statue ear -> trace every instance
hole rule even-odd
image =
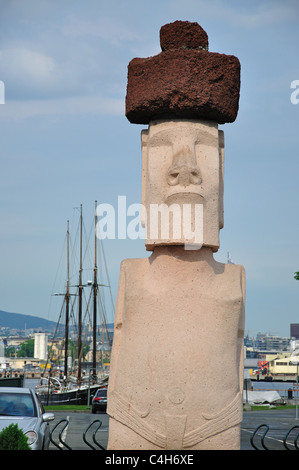
[[[147,167],[147,146],[149,130],[142,130],[141,135],[142,157],[142,169],[141,184],[142,188],[141,201],[142,206],[141,217],[141,223],[142,227],[145,227],[146,223],[146,189]]]
[[[219,147],[219,229],[222,229],[224,225],[224,200],[223,202],[224,196],[224,132],[221,130],[218,131]]]

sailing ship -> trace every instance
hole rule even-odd
[[[80,250],[79,263],[78,284],[70,286],[70,240],[69,221],[67,221],[67,272],[66,289],[63,294],[53,294],[56,295],[63,295],[64,301],[63,301],[65,317],[64,330],[64,368],[63,377],[61,373],[57,376],[51,371],[48,377],[44,376],[36,389],[42,403],[46,405],[71,404],[87,404],[91,396],[100,388],[107,387],[109,372],[97,369],[97,350],[111,352],[111,340],[107,327],[107,323],[104,306],[100,296],[99,287],[106,287],[110,288],[110,284],[104,252],[102,251],[108,284],[98,283],[98,265],[97,261],[98,255],[98,241],[96,231],[97,216],[95,210],[94,227],[94,258],[93,281],[88,281],[84,285],[82,276],[83,272],[83,226],[82,203],[80,209]],[[91,288],[87,309],[92,305],[92,367],[90,367],[87,374],[82,370],[83,346],[84,348],[83,334],[84,330],[83,305],[83,291],[86,286]],[[73,307],[71,301],[72,295],[78,300],[77,345],[77,366],[75,370],[71,372],[68,362],[70,323],[70,318]],[[98,313],[102,313],[101,326],[101,342],[98,341]],[[59,318],[52,345],[56,338],[56,334],[60,320]],[[76,287],[76,293],[71,293],[71,287]],[[88,331],[88,325],[85,325],[85,338]],[[114,310],[112,295],[110,290],[111,302]],[[95,209],[97,208],[97,201],[95,201]]]

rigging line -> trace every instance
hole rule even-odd
[[[113,299],[111,285],[109,275],[106,258],[104,250],[103,243],[102,239],[100,239],[100,245],[102,249],[103,258],[105,267],[108,284],[111,298],[111,302],[113,307],[113,313],[115,312],[115,308]]]
[[[106,311],[105,307],[102,301],[102,297],[99,295],[98,297],[98,301],[99,311],[101,315],[99,315],[99,319],[100,321],[103,320],[105,324],[107,324],[107,320]],[[102,315],[102,319],[101,317]]]
[[[73,268],[74,274],[72,274],[72,277],[76,276],[78,270],[77,266],[79,265],[78,251],[78,247],[80,235],[80,218],[79,217],[79,221],[76,222],[76,231],[75,236],[73,240],[71,254],[71,259],[75,260],[74,261],[73,264]],[[75,208],[73,209],[78,209],[76,208]]]
[[[74,326],[77,333],[78,333],[78,329],[76,321],[74,312],[74,308],[76,305],[76,297],[71,304],[70,319],[71,320],[72,318],[73,322],[73,326]]]
[[[70,260],[72,260],[70,263],[70,269],[72,270],[72,274],[71,271],[69,277],[70,283],[75,277],[77,280],[77,273],[78,271],[77,266],[79,262],[78,260],[77,253],[77,244],[74,242],[73,244],[73,239],[70,232],[69,236],[70,250]]]
[[[80,216],[78,221],[77,212],[81,209],[77,207],[73,207],[72,219],[70,225],[70,233],[74,233],[75,231],[75,235],[74,238],[70,237],[70,246],[72,247],[71,252],[71,259],[74,260],[73,265],[73,269],[77,274],[77,271],[75,267],[79,264],[78,256],[77,255],[77,251],[80,229]],[[72,277],[76,275],[72,274]]]
[[[88,315],[89,322],[92,324],[91,320],[91,316],[89,308],[91,299],[92,297],[92,290],[90,293],[89,298],[87,303],[86,300],[86,296],[84,290],[83,291],[84,298],[86,305],[86,307],[83,319],[83,324],[86,319],[87,315]]]
[[[104,291],[103,293],[99,292],[98,299],[97,298],[98,302],[99,310],[101,314],[105,315],[106,311],[104,300]]]
[[[91,273],[93,268],[92,267],[93,263],[92,262],[92,258],[90,245],[90,241],[92,230],[90,230],[89,236],[87,233],[86,227],[83,217],[82,220],[82,244],[84,248],[82,255],[82,263],[84,267],[82,270],[82,275],[84,270],[85,273]],[[80,232],[80,227],[81,219],[77,225],[77,229],[74,243],[72,245],[72,249],[71,258],[74,260],[73,265],[73,274],[69,277],[72,279],[77,277],[79,261],[78,256],[78,248]]]
[[[54,341],[56,338],[56,336],[58,329],[61,317],[62,317],[62,314],[64,310],[65,298],[64,299],[61,306],[59,317],[57,322],[55,331],[53,337],[52,342],[52,346]]]
[[[48,361],[49,363],[49,356],[51,352],[54,352],[53,348],[55,339],[56,339],[56,335],[58,330],[59,324],[64,308],[65,298],[62,304],[60,312],[58,321],[56,325],[56,327],[52,340],[51,346],[49,347],[49,351],[47,355],[47,358],[45,366],[45,370],[46,372]]]
[[[65,237],[59,261],[57,270],[55,276],[53,284],[52,293],[53,294],[54,289],[58,275],[61,271],[62,260],[63,261],[64,261],[65,249],[66,247],[67,235],[66,233]]]
[[[48,319],[49,319],[51,307],[52,307],[52,295],[56,288],[55,287],[58,283],[58,275],[59,273],[63,273],[65,270],[61,268],[63,260],[65,255],[67,240],[67,234],[65,234],[65,236],[61,251],[61,254],[59,260],[58,266],[56,271],[52,288],[52,293],[49,304],[48,315]],[[65,283],[66,276],[64,273],[64,279],[61,283],[61,278],[62,276],[59,277],[59,285],[61,285],[63,281],[64,285]],[[72,245],[72,239],[70,234],[70,244],[73,248],[72,249],[74,252],[74,245]],[[72,224],[74,224],[74,211],[73,213],[72,220]]]
[[[83,254],[83,259],[85,262],[86,258],[88,258],[88,262],[86,263],[88,266],[92,266],[93,265],[92,260],[91,247],[90,249],[91,242],[90,242],[92,234],[93,228],[93,226],[91,226],[90,231],[88,236],[87,237],[86,227],[84,221],[83,222],[83,232],[85,236],[85,242],[86,240],[85,246],[85,250]],[[89,268],[90,271],[93,268]]]
[[[101,325],[98,326],[98,330],[99,336],[102,336],[103,342],[104,344],[105,340],[105,332],[106,334],[106,338],[109,345],[110,347],[109,333],[107,324],[107,320],[106,316],[105,311],[102,311],[102,322],[100,317],[100,321]],[[101,310],[101,306],[99,304],[99,310]],[[98,302],[101,303],[101,299],[99,299]],[[103,325],[104,327],[104,332],[103,329]],[[100,328],[101,326],[101,330],[100,332]]]
[[[101,317],[105,316],[106,310],[105,291],[105,287],[103,286],[99,286],[98,291],[98,296],[97,301],[98,299],[99,313],[99,317],[101,320]],[[104,284],[102,278],[102,276],[100,276],[102,281],[101,284]]]
[[[82,340],[82,346],[79,357],[78,356],[78,361],[79,361],[84,357],[86,353],[84,351],[84,347],[86,343],[86,338],[88,330],[87,327],[84,335],[84,336]]]
[[[65,237],[59,261],[57,270],[56,271],[52,287],[49,304],[47,317],[49,322],[50,320],[50,314],[52,303],[52,299],[53,293],[55,290],[55,286],[57,282],[58,274],[59,273],[61,272],[61,266],[63,257],[65,250],[67,235],[65,235]]]

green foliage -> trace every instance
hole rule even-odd
[[[18,352],[17,356],[20,357],[34,357],[34,339],[30,339],[21,344],[20,349]]]
[[[77,343],[75,343],[71,340],[69,340],[68,344],[68,348],[69,354],[72,358],[73,361],[77,358],[78,354],[77,347]],[[83,344],[82,359],[84,359],[88,352],[89,352],[90,348],[88,345]]]
[[[294,275],[294,279],[299,280],[299,272],[295,272]]]
[[[51,412],[56,411],[86,411],[87,407],[87,405],[51,405],[47,406],[44,406],[45,411]],[[90,401],[91,403],[91,398]]]
[[[23,432],[18,426],[17,424],[11,424],[3,429],[0,433],[0,450],[31,450],[31,449],[28,443],[26,435]]]
[[[5,357],[14,357],[16,353],[16,349],[15,346],[8,346],[10,347],[5,347],[4,349],[5,353]]]

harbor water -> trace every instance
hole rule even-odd
[[[30,388],[35,389],[36,386],[40,384],[40,379],[34,378],[25,378],[24,381],[24,387],[26,387]]]
[[[292,390],[292,397],[295,398],[299,397],[297,389],[297,385],[296,382],[279,382],[273,381],[275,382],[267,381],[253,381],[251,382],[253,389],[253,391],[277,391],[282,398],[288,398],[290,390],[291,392]]]

